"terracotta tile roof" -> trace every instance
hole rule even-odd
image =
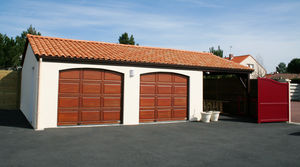
[[[237,63],[240,63],[248,57],[252,55],[243,55],[241,56],[234,56],[233,59],[230,60]],[[229,57],[224,58],[228,60],[229,60]]]
[[[242,71],[253,71],[252,69],[224,59],[214,55],[210,53],[189,51],[171,49],[151,47],[117,44],[110,43],[68,39],[31,35],[27,35],[28,40],[33,50],[34,54],[40,57],[53,58],[70,58],[87,59],[103,61],[110,61],[134,63],[140,63],[164,65],[170,65],[198,67],[214,68],[223,69],[228,69]]]
[[[267,74],[266,73],[265,78],[272,79],[277,79],[275,80],[282,79],[289,79],[300,78],[300,74],[285,73],[277,73],[273,74]]]

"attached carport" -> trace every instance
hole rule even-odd
[[[204,72],[204,90],[204,111],[214,110],[218,110],[225,114],[235,116],[239,116],[246,117],[252,119],[252,121],[260,123],[265,122],[282,122],[289,121],[289,105],[290,101],[289,96],[289,88],[288,83],[282,83],[269,79],[263,78],[253,79],[249,80],[249,73],[233,72],[227,73]]]
[[[256,85],[251,84],[250,77],[250,73],[253,71],[248,71],[228,70],[224,70],[220,72],[216,72],[216,70],[204,71],[203,84],[204,110],[204,111],[215,110],[221,111],[222,114],[226,114],[244,116],[250,116],[255,117],[253,111],[251,104],[251,87],[254,87]]]

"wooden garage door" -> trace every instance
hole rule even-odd
[[[150,74],[141,75],[140,82],[140,122],[170,121],[173,120],[185,120],[187,119],[188,83],[188,78],[184,76],[170,73],[154,73]]]
[[[59,81],[58,104],[58,125],[70,125],[91,124],[114,123],[120,123],[121,119],[122,107],[122,74],[102,70],[84,69],[75,69],[73,70],[60,71],[59,76]]]

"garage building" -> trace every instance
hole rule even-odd
[[[138,46],[98,42],[57,38],[32,35],[28,35],[22,65],[21,103],[20,108],[35,130],[40,130],[62,126],[94,125],[105,124],[116,124],[133,125],[145,122],[174,121],[185,120],[194,121],[200,119],[203,108],[203,72],[224,73],[239,73],[248,76],[253,70],[249,68],[221,58],[210,53],[179,50],[162,48]]]

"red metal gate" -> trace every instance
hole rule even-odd
[[[288,83],[282,83],[269,79],[263,78],[259,78],[258,81],[258,123],[265,122],[275,122],[288,121],[289,115],[289,96]]]

